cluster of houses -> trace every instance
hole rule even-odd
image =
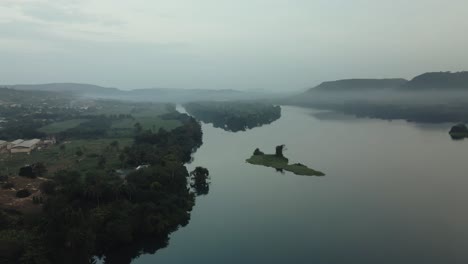
[[[13,154],[18,153],[26,153],[30,154],[33,150],[46,146],[55,144],[56,143],[55,138],[51,138],[53,139],[40,140],[42,139],[33,139],[27,140],[19,139],[9,142],[1,140],[0,141],[0,153],[9,153]]]

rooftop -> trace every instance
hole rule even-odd
[[[23,147],[24,148],[30,148],[34,146],[40,142],[40,140],[38,139],[34,139],[30,140],[24,141],[20,143],[13,146],[15,148],[19,147],[19,148]]]
[[[17,139],[17,140],[11,142],[11,144],[16,145],[21,143],[25,141],[21,139]]]

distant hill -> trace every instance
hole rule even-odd
[[[65,92],[86,97],[106,99],[128,100],[137,101],[168,102],[173,102],[178,103],[194,101],[207,101],[211,100],[216,101],[239,100],[261,99],[266,98],[279,97],[282,95],[260,91],[219,90],[199,89],[170,89],[158,88],[146,89],[122,90],[115,88],[111,88],[88,84],[70,83],[49,83],[51,84],[5,85],[8,87],[17,90],[48,91],[61,92]]]
[[[17,90],[9,88],[1,87],[0,85],[0,105],[7,104],[37,104],[38,102],[55,101],[62,101],[71,97],[64,93],[55,92],[49,91],[29,91]]]
[[[403,89],[414,90],[445,90],[449,89],[454,90],[460,90],[464,89],[468,91],[468,71],[463,71],[461,72],[435,72],[425,73],[421,75],[417,76],[402,86]]]
[[[339,92],[362,91],[375,90],[394,89],[400,87],[409,81],[399,78],[394,79],[347,79],[334,81],[330,81],[324,82],[317,86],[313,88],[308,90],[307,92]]]
[[[7,85],[7,87],[18,90],[39,90],[44,91],[65,92],[69,92],[77,94],[89,93],[106,94],[115,92],[119,92],[120,90],[116,88],[109,88],[90,84],[70,83],[50,83],[48,84],[27,84]]]
[[[402,119],[410,121],[435,123],[440,122],[468,122],[468,72],[431,72],[414,77],[410,82],[403,79],[354,79],[325,82],[298,95],[284,98],[280,103],[310,107],[325,110],[332,110],[357,116],[387,119]]]

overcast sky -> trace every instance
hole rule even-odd
[[[468,0],[164,0],[0,0],[0,84],[23,83],[76,82],[90,83],[127,89],[156,87],[169,88],[246,89],[270,89],[280,91],[292,91],[314,86],[322,81],[354,77],[401,77],[410,78],[425,71],[468,70]]]

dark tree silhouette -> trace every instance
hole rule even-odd
[[[204,195],[208,194],[209,190],[209,181],[208,183],[209,177],[209,170],[203,167],[196,167],[190,174],[192,178],[192,182],[191,185],[194,189],[197,195]]]
[[[278,157],[284,157],[283,153],[285,146],[286,145],[278,145],[280,146],[276,146],[276,150],[275,155]]]

